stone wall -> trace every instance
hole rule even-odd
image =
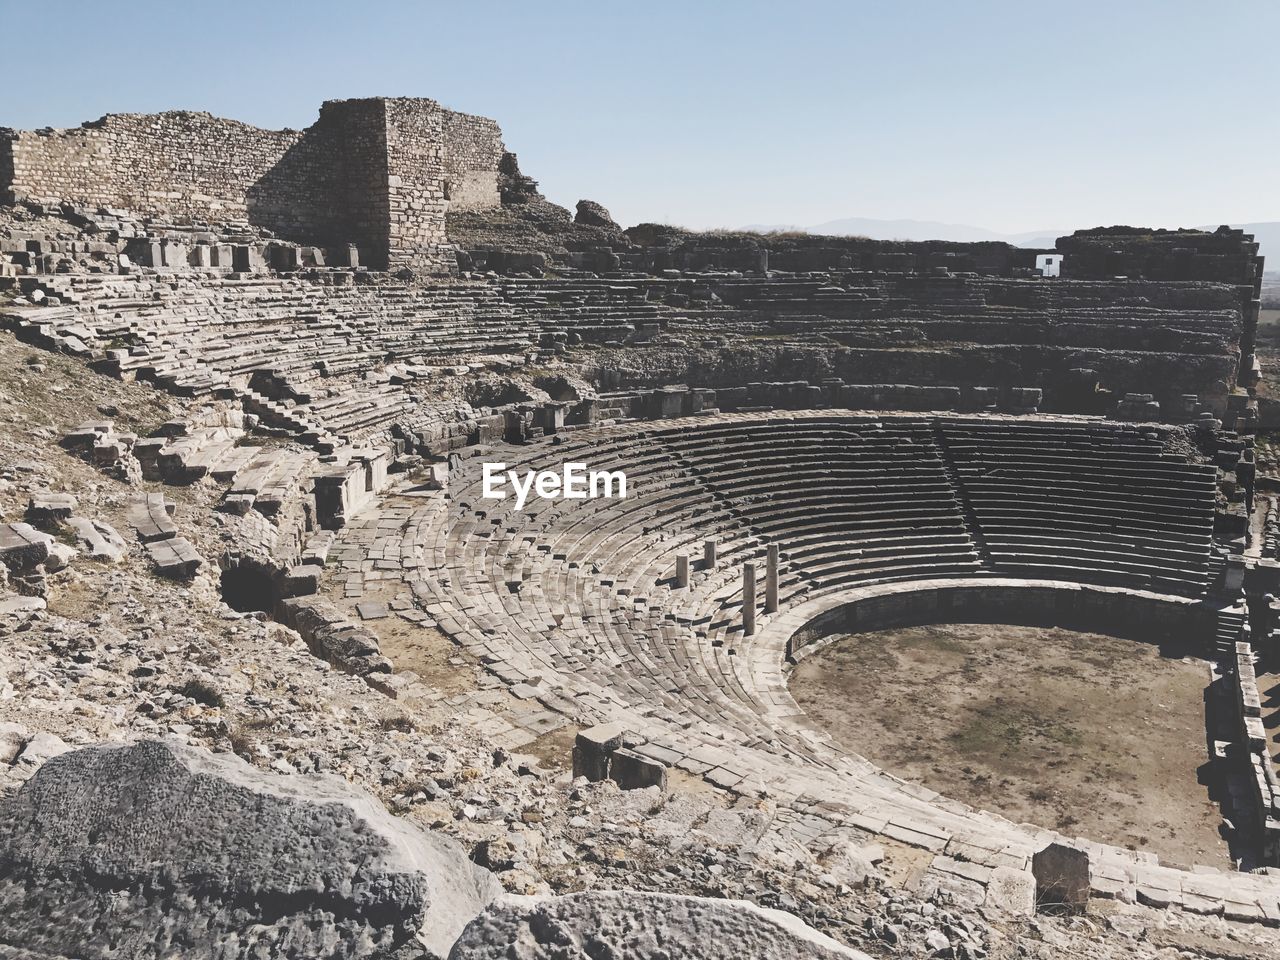
[[[420,98],[371,98],[325,102],[316,123],[303,131],[262,129],[205,113],[115,114],[70,130],[0,131],[0,200],[117,208],[175,223],[247,223],[293,241],[323,245],[356,243],[369,266],[435,271],[449,265],[444,219],[451,195],[462,209],[475,210],[498,206],[497,167],[503,151],[500,130],[493,121],[446,110],[434,101]]]
[[[441,261],[446,240],[445,213],[449,202],[445,199],[444,112],[432,101],[405,99],[384,100],[386,116],[386,151],[389,222],[389,245],[387,263],[388,268],[428,269]]]
[[[1247,793],[1262,840],[1262,859],[1265,866],[1280,866],[1280,786],[1269,751],[1270,738],[1261,715],[1261,700],[1255,671],[1253,650],[1250,642],[1240,641],[1235,644],[1232,676],[1234,681],[1232,689],[1238,737],[1247,767],[1248,789]]]
[[[0,128],[0,203],[13,204],[12,188],[14,177],[14,151],[16,136],[16,132],[6,128]]]
[[[321,119],[317,126],[325,126],[340,132],[343,148],[341,161],[335,166],[342,180],[341,203],[344,210],[343,241],[357,244],[362,262],[376,268],[385,267],[388,258],[390,213],[388,192],[386,115],[384,102],[378,99],[329,101],[321,107]]]
[[[1119,588],[1045,581],[983,583],[944,581],[939,584],[898,584],[864,588],[857,599],[842,602],[835,597],[831,606],[791,634],[785,645],[786,658],[796,663],[838,637],[851,633],[944,623],[991,623],[1058,628],[1099,633],[1146,643],[1168,638],[1207,647],[1215,621],[1211,610],[1200,604],[1179,598]]]
[[[494,121],[480,116],[444,111],[445,181],[450,212],[463,212],[497,208],[500,204],[498,181],[498,166],[504,151],[500,128]]]
[[[181,111],[151,115],[113,114],[71,130],[7,131],[13,167],[3,191],[10,199],[54,203],[66,201],[82,205],[121,207],[158,217],[181,219],[247,220],[249,188],[267,176],[304,137],[293,130],[269,131],[206,114]],[[322,151],[310,150],[307,162],[295,163],[296,175],[276,178],[261,198],[267,208],[301,207],[297,216],[310,224],[315,205],[308,201],[327,190],[324,183],[333,160]]]

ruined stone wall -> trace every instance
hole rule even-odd
[[[499,206],[497,167],[503,152],[500,129],[492,120],[446,110],[433,100],[417,98],[368,98],[326,102],[316,123],[304,131],[270,131],[203,113],[173,112],[150,115],[114,114],[72,130],[0,131],[0,199],[125,209],[137,214],[181,223],[245,221],[290,240],[321,245],[356,243],[366,266],[436,272],[452,263],[445,233],[446,207],[476,210]]]
[[[7,128],[0,128],[0,203],[11,204],[15,202],[12,190],[14,173],[13,164],[13,151],[18,132]]]
[[[342,240],[358,245],[362,264],[376,268],[386,267],[388,257],[388,225],[390,220],[387,163],[387,132],[385,102],[376,99],[329,101],[321,107],[321,119],[314,128],[332,129],[342,148],[334,170],[340,181],[340,189],[335,190],[343,211]]]
[[[433,100],[385,99],[389,232],[387,268],[433,271],[441,268],[445,255],[445,212],[449,202],[445,199],[444,112]]]
[[[283,234],[321,235],[332,229],[334,218],[330,203],[338,146],[325,129],[312,136],[293,130],[270,131],[203,113],[170,112],[152,115],[114,114],[75,129],[15,133],[11,142],[12,170],[7,191],[15,200],[119,207],[150,216],[180,220],[252,220]]]
[[[1021,583],[1003,579],[994,583],[973,582],[941,587],[921,582],[918,587],[905,590],[901,584],[863,589],[861,598],[846,602],[832,597],[828,607],[794,632],[786,640],[786,657],[796,663],[837,638],[848,634],[944,623],[990,623],[1062,628],[1151,642],[1153,638],[1172,638],[1201,648],[1210,642],[1214,621],[1210,609],[1191,601],[1121,588],[1031,580]]]
[[[498,183],[498,166],[504,151],[500,128],[495,122],[487,118],[444,110],[445,178],[450,212],[462,212],[492,209],[501,205]]]

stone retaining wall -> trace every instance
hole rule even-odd
[[[797,662],[843,634],[942,623],[993,623],[1060,628],[1098,633],[1150,642],[1153,636],[1175,638],[1203,645],[1212,634],[1213,612],[1186,601],[1124,589],[1078,585],[1058,587],[1039,584],[1021,586],[999,585],[929,585],[921,582],[911,588],[861,597],[823,611],[791,634],[784,647],[787,659]]]
[[[1270,738],[1261,716],[1261,700],[1257,684],[1252,647],[1249,642],[1239,641],[1235,645],[1233,694],[1239,741],[1248,760],[1249,793],[1262,841],[1262,860],[1265,865],[1280,866],[1280,786],[1270,754]]]

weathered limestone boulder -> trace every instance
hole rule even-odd
[[[612,960],[649,960],[658,956],[670,960],[743,960],[747,958],[787,958],[791,960],[869,960],[865,954],[843,946],[789,914],[757,907],[747,902],[635,892],[578,893],[547,899],[511,897],[491,905],[466,927],[450,955],[450,960],[580,960],[608,957]]]
[[[819,859],[826,873],[836,881],[850,887],[863,887],[872,879],[880,875],[875,866],[884,860],[883,848],[875,844],[863,846],[845,838],[832,845]]]
[[[17,793],[0,804],[0,947],[22,948],[42,956],[97,958],[209,957],[338,958],[445,955],[466,923],[501,891],[492,875],[471,863],[453,840],[421,831],[387,813],[376,800],[333,776],[276,776],[258,771],[232,755],[213,755],[169,740],[84,748],[49,759]]]
[[[1036,905],[1036,878],[1026,870],[1018,870],[1005,866],[998,866],[992,872],[991,879],[987,886],[985,904],[1011,914],[1021,916],[1034,914]]]
[[[583,199],[577,202],[574,221],[579,224],[615,230],[621,230],[620,226],[614,221],[606,208],[602,205],[594,201]]]

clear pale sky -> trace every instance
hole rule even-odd
[[[999,0],[809,0],[522,2],[192,2],[88,3],[0,0],[4,48],[0,127],[75,126],[105,113],[198,109],[268,127],[306,127],[324,99],[377,95],[425,96],[499,121],[509,147],[552,200],[571,206],[580,196],[603,202],[624,225],[652,219],[700,228],[761,223],[812,224],[843,217],[904,218],[962,223],[1010,232],[1122,223],[1168,226],[1280,219],[1280,67],[1280,2],[1270,0],[1062,0],[1036,3]]]

